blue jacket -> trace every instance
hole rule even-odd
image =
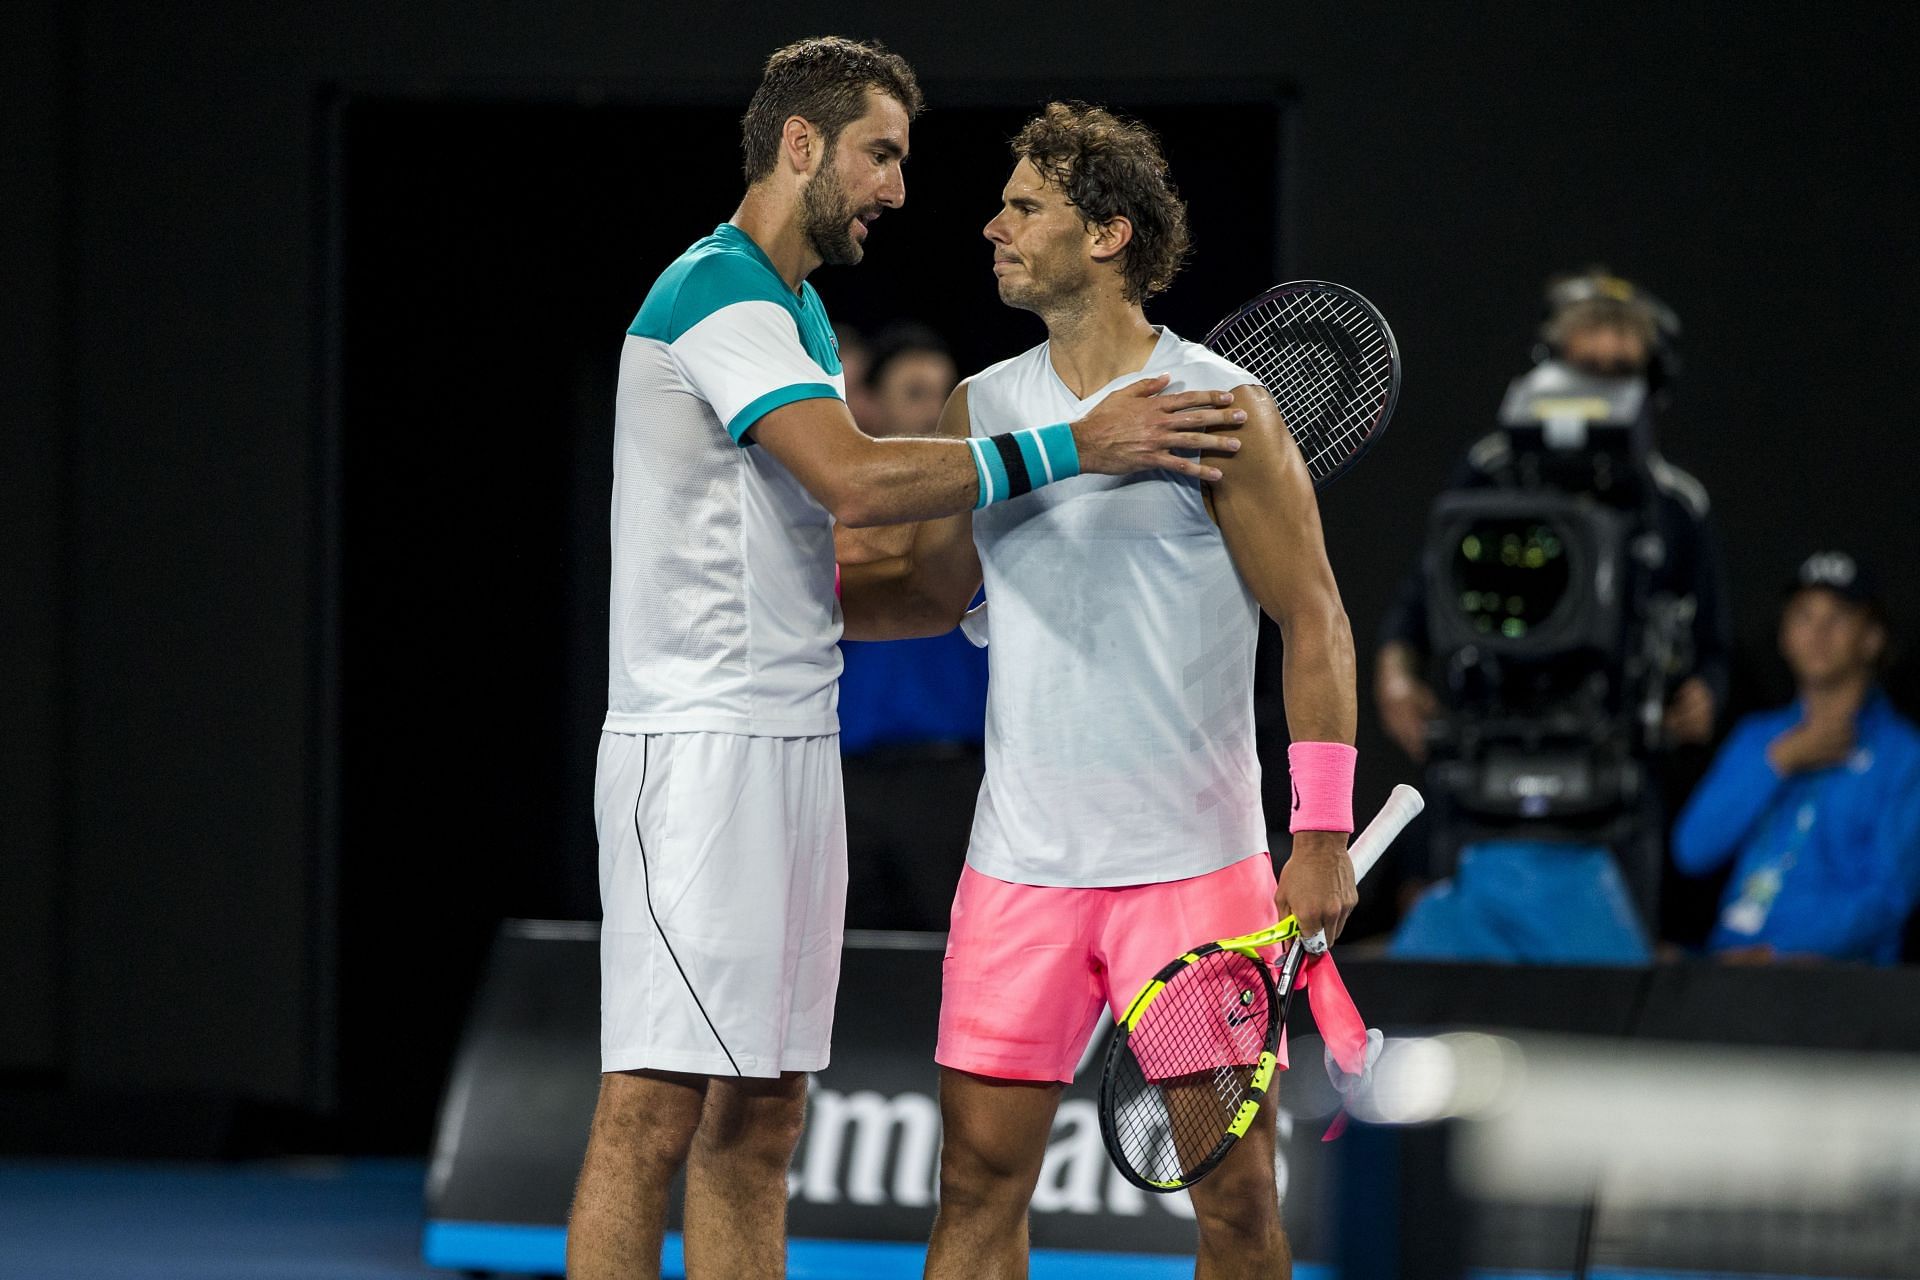
[[[1820,954],[1831,958],[1889,964],[1899,960],[1903,926],[1920,898],[1920,729],[1897,713],[1882,692],[1874,691],[1857,716],[1855,752],[1841,765],[1782,778],[1765,755],[1770,742],[1802,719],[1800,704],[1746,717],[1737,725],[1678,819],[1672,846],[1675,863],[1688,874],[1703,875],[1737,859],[1708,947],[1711,951],[1770,943],[1778,952]]]
[[[976,647],[957,629],[937,637],[883,642],[841,642],[844,666],[839,686],[840,747],[844,755],[857,755],[880,747],[932,743],[979,743],[983,742],[988,661],[986,649]]]

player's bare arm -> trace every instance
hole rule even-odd
[[[1328,559],[1310,474],[1273,401],[1262,387],[1245,385],[1235,390],[1236,402],[1246,408],[1249,418],[1239,432],[1244,446],[1237,454],[1219,460],[1223,478],[1211,490],[1211,507],[1236,567],[1264,611],[1279,625],[1285,644],[1283,679],[1289,732],[1294,741],[1353,743],[1356,719],[1354,648],[1349,624]],[[1282,914],[1296,914],[1306,935],[1324,927],[1329,941],[1335,939],[1358,899],[1344,832],[1296,832],[1275,902]]]
[[[834,528],[835,561],[842,569],[908,555],[917,524],[882,525],[859,528],[836,524]]]
[[[754,442],[768,449],[840,523],[856,527],[931,519],[972,510],[980,490],[972,451],[963,440],[875,439],[860,431],[841,400],[823,397],[790,403],[768,413],[747,433]],[[1222,474],[1211,462],[1175,456],[1177,450],[1229,453],[1240,446],[1237,438],[1210,433],[1237,427],[1246,417],[1227,390],[1161,394],[1169,379],[1164,375],[1139,380],[1110,394],[1082,418],[1070,424],[1081,471],[1110,475],[1160,468],[1211,482]],[[1009,431],[1037,424],[1008,424]]]
[[[944,634],[956,626],[980,584],[981,569],[972,535],[971,512],[962,513],[903,527],[911,532],[902,555],[856,563],[842,562],[841,593],[845,638],[856,640],[904,639]],[[942,438],[961,439],[969,434],[968,383],[963,380],[950,395],[935,431]]]
[[[922,527],[921,522],[857,528],[839,525],[835,526],[835,559],[843,574],[851,567],[911,556],[915,539]],[[910,434],[950,439],[964,439],[971,433],[966,408],[965,380],[961,380],[950,394],[931,431]],[[861,635],[850,637],[857,639],[910,638],[908,633],[883,635]],[[963,519],[960,525],[964,533],[969,527]],[[916,630],[911,635],[926,634]]]

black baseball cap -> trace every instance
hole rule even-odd
[[[1785,588],[1788,596],[1803,590],[1820,588],[1829,591],[1854,604],[1879,612],[1878,584],[1871,571],[1849,552],[1836,550],[1815,551],[1803,561],[1794,578]]]

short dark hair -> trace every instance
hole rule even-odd
[[[897,100],[905,109],[910,120],[918,116],[925,103],[911,66],[882,44],[829,36],[804,39],[772,53],[742,121],[743,170],[750,186],[775,171],[783,122],[798,115],[824,132],[829,152],[846,126],[867,112],[866,92],[873,88]]]
[[[929,353],[952,359],[951,349],[941,335],[927,325],[912,321],[898,321],[889,325],[874,338],[866,378],[868,387],[878,389],[887,366],[899,357],[916,352]]]
[[[1560,274],[1549,279],[1545,290],[1549,314],[1540,334],[1549,347],[1559,349],[1573,333],[1608,329],[1635,335],[1651,353],[1663,342],[1659,309],[1637,285],[1613,274],[1605,265],[1594,265],[1581,272]]]
[[[1090,228],[1122,215],[1131,222],[1133,235],[1120,260],[1127,300],[1140,303],[1168,288],[1186,260],[1191,244],[1185,204],[1171,181],[1157,135],[1145,125],[1086,102],[1052,102],[1011,141],[1014,156],[1031,162],[1049,184],[1062,191]]]

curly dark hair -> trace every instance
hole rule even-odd
[[[762,79],[742,119],[743,170],[750,185],[775,171],[783,122],[793,116],[800,116],[824,132],[830,153],[844,127],[865,114],[867,90],[876,89],[899,101],[911,121],[924,109],[924,99],[913,71],[903,58],[879,44],[829,36],[801,40],[777,50],[767,61]]]
[[[1121,258],[1125,297],[1136,304],[1167,290],[1183,265],[1191,247],[1185,204],[1171,181],[1157,135],[1147,126],[1098,106],[1077,102],[1052,102],[1011,141],[1014,156],[1031,162],[1047,182],[1062,191],[1090,228],[1122,215],[1132,224],[1132,237]]]

